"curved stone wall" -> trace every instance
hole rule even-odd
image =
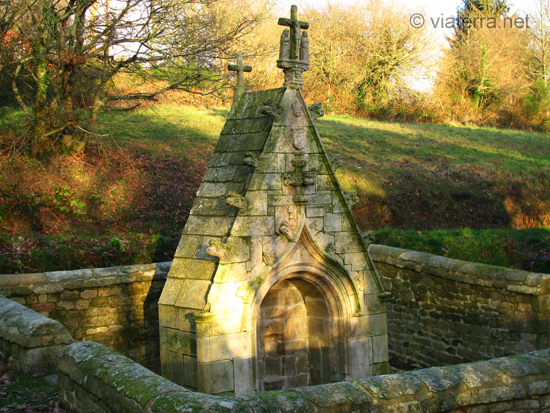
[[[274,391],[235,398],[202,394],[190,391],[167,380],[97,343],[81,342],[69,345],[59,365],[58,380],[62,407],[74,412],[177,412],[352,412],[442,412],[452,410],[467,412],[491,411],[496,412],[522,411],[537,412],[547,411],[550,406],[550,350],[537,351],[527,354],[481,362],[438,368],[431,368],[405,373],[380,376],[351,381],[298,388],[283,392]]]
[[[457,260],[424,253],[380,245],[371,245],[369,250],[385,288],[394,294],[388,302],[388,332],[390,356],[421,367],[454,364],[512,355],[550,347],[550,274],[542,274]]]
[[[65,327],[75,340],[93,340],[101,343],[128,356],[153,370],[160,371],[158,319],[158,300],[166,279],[171,263],[164,263],[52,272],[29,274],[14,274],[0,275],[0,293],[46,317],[59,321]]]

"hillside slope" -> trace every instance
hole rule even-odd
[[[126,113],[106,113],[102,115],[99,133],[84,153],[72,156],[58,156],[43,162],[22,156],[14,158],[2,155],[0,162],[0,273],[39,271],[154,261],[170,259],[186,219],[195,194],[228,111],[224,108],[205,109],[170,105],[160,105],[154,108]],[[550,137],[546,134],[494,129],[375,121],[344,116],[326,116],[318,120],[318,127],[329,155],[340,153],[344,165],[336,172],[345,190],[357,190],[362,202],[353,211],[362,230],[385,228],[424,230],[460,228],[488,229],[493,228],[532,228],[550,226]],[[4,135],[15,132],[22,113],[6,108],[0,110]]]

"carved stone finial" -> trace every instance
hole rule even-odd
[[[342,166],[343,166],[343,162],[340,154],[336,154],[329,158],[329,160],[330,164],[333,171],[335,171]]]
[[[321,102],[317,102],[310,106],[308,108],[311,118],[315,121],[320,117],[324,116],[325,113],[322,107],[322,103]]]
[[[238,101],[243,94],[246,93],[246,88],[244,84],[244,72],[251,72],[253,67],[243,64],[242,53],[238,53],[236,57],[236,64],[228,64],[228,70],[237,72],[237,84],[234,90],[234,94],[233,99],[234,102]]]
[[[262,107],[261,112],[269,116],[276,122],[281,120],[283,109],[278,103],[270,99],[269,99],[264,102]]]
[[[242,162],[244,165],[249,166],[254,170],[258,170],[261,168],[262,164],[260,157],[256,154],[252,152],[247,152]]]
[[[302,33],[302,29],[307,30],[310,23],[299,21],[297,17],[297,6],[291,5],[291,18],[279,18],[278,25],[287,26],[291,30],[285,29],[281,38],[281,47],[277,66],[284,69],[285,77],[285,87],[299,89],[303,86],[302,72],[309,70],[309,41],[307,31]],[[288,32],[288,39],[289,45],[287,58],[287,30]]]
[[[245,214],[249,213],[251,208],[250,201],[241,195],[235,192],[231,191],[226,195],[226,203],[231,206],[238,208],[240,213]]]
[[[279,18],[278,23],[280,25],[289,27],[290,29],[289,35],[290,39],[290,49],[289,58],[293,60],[299,59],[300,50],[302,39],[301,33],[301,29],[307,30],[310,27],[308,22],[299,21],[297,17],[297,6],[292,4],[291,9],[291,15],[290,19],[286,18]]]
[[[354,205],[355,205],[360,202],[360,198],[358,197],[357,192],[356,190],[352,190],[348,192],[345,195],[346,202],[347,202],[350,209],[352,209]]]

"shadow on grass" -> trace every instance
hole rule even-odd
[[[338,152],[343,155],[345,173],[338,173],[345,190],[356,189],[364,202],[353,212],[361,228],[368,229],[390,226],[396,228],[415,229],[482,228],[529,227],[549,224],[548,209],[550,198],[548,181],[544,179],[545,170],[550,169],[550,138],[546,134],[494,129],[475,129],[437,125],[394,123],[349,119],[323,120],[319,122],[319,130],[329,153]]]

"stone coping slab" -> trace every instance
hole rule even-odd
[[[0,274],[0,292],[7,296],[22,296],[30,294],[49,294],[58,293],[68,289],[89,288],[119,284],[127,284],[139,281],[165,280],[171,265],[171,261],[165,262],[101,268],[58,271],[42,273],[10,274]]]
[[[416,251],[376,244],[370,244],[369,253],[374,261],[395,266],[399,268],[404,268],[467,284],[506,289],[506,290],[530,295],[538,295],[550,293],[550,274],[537,273],[454,259]]]

